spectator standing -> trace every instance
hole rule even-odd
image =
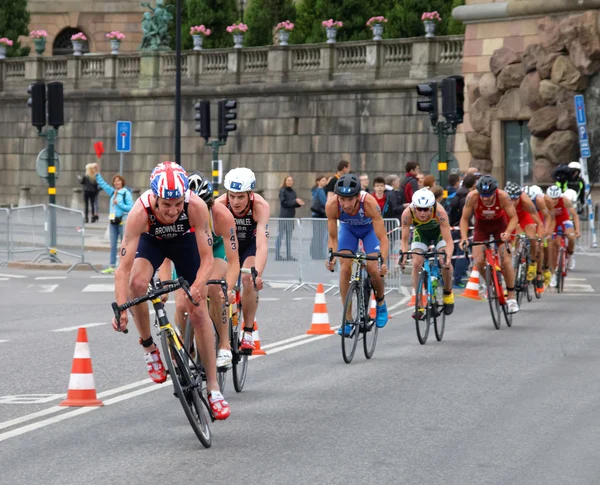
[[[419,188],[418,184],[417,175],[419,172],[419,166],[417,162],[407,162],[405,166],[406,175],[400,189],[403,194],[405,203],[411,203],[413,194]]]
[[[312,197],[311,210],[313,221],[313,230],[310,251],[312,259],[324,260],[326,258],[327,228],[325,209],[327,198],[324,188],[327,183],[327,178],[322,175],[317,176],[315,185],[312,189]]]
[[[350,166],[350,162],[345,160],[340,160],[342,161],[338,162],[337,171],[330,179],[325,187],[325,191],[328,199],[334,195],[334,190],[335,184],[340,177],[345,174],[349,173],[351,169]]]
[[[423,179],[423,187],[429,188],[432,192],[436,185],[436,181],[434,176],[430,174],[431,175],[424,176]]]
[[[448,176],[447,194],[448,194],[445,202],[444,207],[449,214],[451,202],[456,195],[458,189],[461,183],[459,174],[453,173]]]
[[[93,169],[94,165],[92,162],[86,165],[85,175],[79,177],[79,181],[83,186],[83,192],[85,212],[85,223],[89,222],[88,214],[91,213],[91,222],[94,223],[99,219],[97,212],[97,198],[99,191],[98,183],[96,181],[95,174]]]
[[[416,174],[417,184],[418,189],[424,188],[424,174],[420,173]]]
[[[304,201],[297,197],[296,193],[293,188],[294,181],[292,176],[288,175],[283,181],[279,192],[280,208],[280,218],[285,219],[294,219],[296,208],[304,205]],[[278,234],[275,247],[276,251],[276,261],[282,261],[280,253],[281,240],[285,235],[286,241],[286,247],[287,261],[296,261],[291,254],[291,239],[295,221],[293,220],[279,220]]]
[[[404,202],[403,193],[400,189],[400,179],[398,175],[393,174],[386,176],[386,189],[385,193],[387,197],[387,206],[383,216],[385,218],[400,218],[404,208]]]
[[[382,214],[386,212],[388,204],[388,199],[385,188],[386,186],[385,180],[381,177],[376,177],[374,180],[373,190],[374,189],[373,195],[379,207]]]
[[[468,174],[465,177],[460,188],[456,192],[455,196],[451,199],[450,206],[450,210],[447,210],[451,227],[458,227],[461,219],[463,210],[468,193],[475,189],[475,185],[477,180],[477,176],[473,174]],[[454,270],[454,288],[464,288],[465,284],[463,280],[467,277],[467,273],[469,262],[466,258],[462,257],[464,254],[459,244],[460,236],[460,229],[452,230],[452,236],[455,243],[455,251],[454,255],[458,258],[453,260]]]
[[[110,246],[111,244],[109,266],[101,272],[105,274],[110,274],[114,273],[116,266],[118,241],[123,239],[123,233],[127,217],[133,206],[134,202],[131,193],[126,187],[125,179],[119,174],[114,175],[112,181],[112,187],[102,178],[98,164],[93,164],[93,169],[98,186],[108,194],[110,198],[109,205],[109,224]]]
[[[371,192],[369,188],[369,177],[367,174],[363,173],[364,174],[361,174],[359,178],[361,186],[361,190],[366,192],[369,193]]]

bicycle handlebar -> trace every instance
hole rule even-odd
[[[117,328],[120,329],[120,313],[132,307],[168,293],[175,291],[182,288],[194,306],[199,306],[199,302],[196,302],[191,295],[189,284],[183,277],[180,277],[176,280],[169,280],[162,282],[159,280],[154,288],[148,291],[146,295],[133,299],[119,306],[115,301],[111,304],[117,323]],[[129,329],[125,329],[123,333],[127,334]]]
[[[445,264],[447,260],[447,253],[444,251],[440,251],[435,249],[432,251],[424,252],[418,251],[414,251],[401,252],[398,261],[398,265],[402,264],[404,259],[404,255],[412,255],[410,254],[421,256],[425,258],[435,257],[439,255],[443,256],[444,264]]]
[[[498,240],[491,240],[479,242],[470,242],[467,247],[463,248],[462,248],[466,256],[468,257],[469,249],[470,247],[477,246],[482,246],[484,245],[489,248],[492,244],[499,244],[506,243],[506,242],[500,239]],[[509,244],[505,244],[508,254],[512,254],[512,252]]]
[[[328,255],[328,261],[331,262],[334,257],[339,257],[347,259],[353,259],[359,261],[378,261],[378,271],[380,271],[383,264],[383,258],[380,252],[377,256],[369,256],[364,253],[360,252],[356,253],[345,253],[333,252],[332,248],[329,248]],[[332,268],[331,272],[335,272]]]
[[[220,285],[223,293],[224,298],[224,302],[226,306],[229,305],[227,290],[228,288],[227,281],[224,279],[219,279],[215,280],[209,280],[207,281],[207,285]]]

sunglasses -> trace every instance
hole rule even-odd
[[[416,211],[421,212],[428,212],[432,209],[430,208],[423,208],[415,207]]]
[[[480,197],[484,199],[488,199],[493,197],[496,194],[494,193],[490,194],[487,195],[485,194],[480,194]]]

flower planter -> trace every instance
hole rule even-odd
[[[327,28],[326,31],[327,39],[327,43],[331,44],[336,42],[337,29],[333,28]]]
[[[35,38],[34,41],[34,48],[35,52],[39,55],[41,55],[44,53],[46,44],[46,38]]]
[[[284,46],[288,46],[289,36],[290,36],[290,32],[285,30],[280,30],[278,31],[279,41],[279,45]]]
[[[374,41],[380,41],[382,40],[383,28],[383,24],[381,24],[377,23],[372,26],[373,38]]]
[[[2,59],[6,59],[7,46],[5,45],[0,45],[0,60]]]
[[[234,44],[234,48],[241,48],[244,46],[242,45],[243,41],[244,35],[240,33],[235,33],[233,34]]]
[[[120,46],[121,41],[117,39],[111,39],[110,42],[111,50],[111,54],[115,55],[119,54]]]
[[[203,42],[203,38],[205,38],[201,35],[192,35],[193,41],[193,49],[194,51],[198,51],[202,50]]]
[[[435,37],[435,33],[436,23],[433,21],[424,21],[424,26],[426,34],[425,37],[428,38],[433,38]]]
[[[82,54],[83,42],[78,40],[72,40],[73,52],[74,50],[73,55],[76,56],[81,56]]]

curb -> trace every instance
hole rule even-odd
[[[31,262],[13,261],[9,261],[5,267],[19,269],[29,269],[52,270],[63,270],[67,271],[71,268],[72,264],[68,263],[49,263]],[[75,271],[93,271],[87,263],[83,264],[80,264],[72,269]],[[93,267],[98,270],[106,269],[106,265],[98,264],[94,264]]]

